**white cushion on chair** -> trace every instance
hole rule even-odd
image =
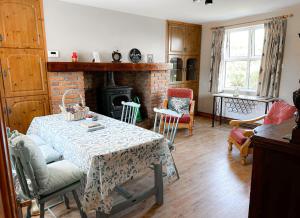
[[[83,172],[76,166],[70,162],[66,160],[61,160],[63,161],[59,161],[46,165],[48,166],[49,176],[48,184],[46,188],[40,191],[40,195],[45,195],[50,194],[68,186],[74,183],[79,182],[83,175]]]

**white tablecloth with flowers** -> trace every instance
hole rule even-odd
[[[116,186],[137,177],[153,163],[157,163],[162,160],[166,165],[168,180],[172,181],[175,174],[174,166],[167,143],[162,135],[155,133],[151,131],[110,118],[102,115],[98,115],[98,122],[105,126],[106,128],[92,132],[89,132],[79,124],[87,120],[77,121],[65,121],[62,114],[58,114],[48,116],[34,118],[28,130],[27,134],[35,134],[39,136],[63,155],[64,159],[69,160],[85,172],[86,176],[83,182],[84,188],[82,203],[83,209],[86,211],[97,209],[109,214],[112,207],[112,200],[110,194]]]

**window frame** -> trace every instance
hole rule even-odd
[[[226,87],[226,63],[229,62],[245,61],[247,62],[246,83],[246,87],[248,88],[242,87],[240,89],[240,91],[244,93],[242,94],[252,95],[256,93],[256,90],[252,89],[249,88],[250,81],[251,63],[253,61],[261,61],[262,55],[260,56],[255,55],[255,31],[260,29],[264,29],[264,24],[258,24],[256,25],[227,29],[225,31],[223,50],[223,55],[221,67],[221,75],[220,80],[221,88],[220,90],[224,92],[231,92],[235,89],[234,88]],[[247,30],[248,32],[248,55],[246,56],[234,57],[230,57],[230,35],[231,33],[243,31]]]

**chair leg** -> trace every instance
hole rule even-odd
[[[67,209],[70,209],[69,203],[69,199],[68,198],[65,193],[63,196],[63,197],[65,205]]]
[[[31,205],[27,207],[26,218],[31,218],[31,208],[32,206]]]
[[[75,200],[77,206],[80,212],[80,214],[81,218],[85,218],[87,217],[85,212],[83,210],[81,206],[81,203],[78,197],[76,190],[72,190],[72,193]]]
[[[180,178],[177,167],[174,160],[172,153],[171,152],[172,161],[173,159],[174,167],[176,172],[177,178],[178,181]]]
[[[44,218],[45,210],[45,206],[44,208],[45,204],[44,202],[42,203],[40,203],[40,218]]]
[[[231,152],[232,151],[232,147],[233,143],[229,141],[228,142],[228,151]]]
[[[193,129],[192,124],[189,128],[189,136],[192,136],[193,134]]]

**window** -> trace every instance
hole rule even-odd
[[[221,90],[227,91],[232,90],[239,86],[240,91],[251,92],[256,91],[258,80],[262,53],[263,49],[264,35],[264,26],[262,25],[253,26],[244,28],[239,28],[226,30],[225,36],[224,51],[224,57],[221,76],[221,80],[220,85]]]

